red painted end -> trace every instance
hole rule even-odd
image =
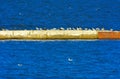
[[[98,32],[98,39],[120,39],[120,32]]]

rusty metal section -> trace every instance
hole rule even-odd
[[[98,32],[98,39],[120,39],[120,32],[116,31],[112,32],[114,31],[103,32],[102,30],[102,32]]]

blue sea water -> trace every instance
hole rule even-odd
[[[63,28],[71,27],[94,28],[98,27],[101,28],[103,27],[107,29],[113,29],[120,30],[120,0],[0,0],[1,5],[0,6],[0,24],[1,28],[12,29],[35,29],[35,27],[39,27],[54,28],[65,27]]]
[[[70,40],[59,41],[55,41],[51,40],[52,41],[0,41],[0,79],[119,79],[120,77],[120,41],[114,40],[116,41],[104,40],[74,40],[70,41]]]
[[[118,40],[58,40],[56,41],[52,40],[48,41],[36,40],[32,41],[20,40],[19,41],[15,40],[1,40],[0,43],[0,79],[119,79],[120,77],[120,41]],[[71,27],[94,28],[98,28],[96,27],[109,29],[111,28],[115,30],[120,30],[120,0],[0,0],[0,29],[17,29],[15,30],[24,29],[34,29],[37,27],[46,28],[50,29],[51,28],[56,28],[65,27],[63,28]]]

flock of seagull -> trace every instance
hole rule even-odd
[[[66,28],[66,29],[62,27],[58,29],[57,28],[48,29],[50,30],[84,30],[88,31],[86,30],[98,31],[105,31],[105,29],[103,28],[99,29],[101,28],[94,28],[90,29],[86,28],[82,29],[83,28]],[[36,27],[36,30],[49,30],[47,29],[45,29]],[[113,31],[113,29],[110,29],[110,31]]]
[[[60,28],[51,28],[53,29],[40,28],[36,27],[35,31],[36,30],[82,30],[89,31],[87,30],[96,31],[107,31],[103,28],[99,29],[101,28],[90,28],[92,29],[84,28],[85,29],[79,28],[66,28],[66,29],[62,27]],[[2,29],[2,31],[7,31],[7,29]],[[113,31],[113,29],[108,30],[111,31]],[[26,29],[25,28],[25,30],[26,30]]]

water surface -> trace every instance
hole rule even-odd
[[[120,51],[120,41],[118,40],[92,40],[94,41],[88,40],[79,40],[73,41],[75,40],[69,41],[71,40],[61,41],[52,41],[54,40],[48,41],[27,41],[23,40],[25,41],[0,41],[0,79],[116,79],[120,78]]]

